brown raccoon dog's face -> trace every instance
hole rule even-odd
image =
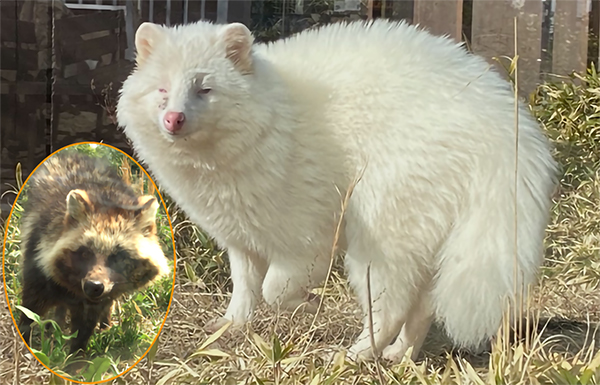
[[[92,301],[99,301],[105,298],[115,298],[120,295],[145,286],[155,279],[167,273],[169,269],[156,235],[155,215],[158,207],[158,201],[152,196],[143,196],[138,199],[138,204],[130,207],[119,207],[105,203],[96,202],[84,190],[71,190],[67,197],[67,208],[63,223],[63,237],[49,250],[41,250],[40,257],[46,259],[41,265],[49,276],[60,285],[68,289],[74,294]]]

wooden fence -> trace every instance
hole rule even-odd
[[[418,24],[436,34],[446,34],[459,41],[465,41],[471,50],[486,57],[491,64],[499,67],[508,66],[508,57],[514,57],[516,35],[519,71],[519,86],[522,96],[530,93],[540,81],[556,76],[564,76],[573,71],[583,71],[590,62],[598,63],[598,35],[600,20],[600,0],[63,0],[48,0],[44,3],[64,6],[47,12],[56,20],[37,14],[29,20],[22,20],[24,4],[36,2],[32,0],[1,0],[2,34],[2,102],[0,142],[1,154],[0,193],[4,193],[14,178],[15,165],[19,162],[23,165],[24,178],[50,152],[68,143],[84,140],[106,141],[132,154],[132,150],[112,120],[115,94],[132,65],[134,33],[140,22],[147,21],[171,25],[205,19],[220,23],[236,21],[244,23],[252,29],[258,41],[275,40],[308,28],[342,20],[377,18],[403,19]],[[47,67],[52,57],[47,57],[45,67],[39,67],[40,52],[55,47],[57,68]],[[6,216],[7,200],[2,198],[2,214]],[[111,82],[113,88],[108,92],[102,92]],[[49,39],[53,27],[55,40]]]
[[[465,41],[472,51],[485,57],[504,72],[509,63],[508,58],[518,54],[520,92],[524,95],[532,91],[536,85],[552,76],[565,76],[574,71],[584,71],[590,62],[598,63],[598,33],[600,29],[600,0],[332,0],[324,1],[292,0],[229,0],[131,0],[139,11],[139,19],[170,25],[205,19],[221,22],[241,21],[260,33],[260,23],[266,18],[275,19],[280,29],[270,36],[281,38],[311,26],[342,19],[381,17],[407,20],[412,23],[418,24],[436,34],[446,34],[459,41]],[[126,3],[126,0],[105,0],[105,2]],[[590,41],[590,33],[596,36]],[[289,25],[296,22],[299,26]]]

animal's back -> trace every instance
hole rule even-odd
[[[258,49],[278,70],[284,82],[308,100],[311,93],[326,93],[323,111],[326,123],[323,128],[334,132],[350,158],[356,172],[365,167],[365,172],[353,194],[346,217],[349,243],[347,262],[350,268],[350,279],[359,295],[364,295],[366,289],[359,284],[368,263],[380,278],[374,285],[375,295],[397,285],[396,290],[407,294],[428,275],[426,266],[437,266],[431,300],[434,311],[458,344],[472,346],[495,333],[502,311],[500,297],[513,294],[514,235],[518,233],[519,275],[517,282],[532,283],[543,257],[542,245],[552,191],[555,185],[556,164],[551,156],[549,144],[538,124],[520,100],[518,110],[519,152],[517,168],[515,162],[515,100],[510,85],[483,58],[471,54],[451,40],[431,35],[406,24],[377,21],[365,27],[359,23],[331,25]],[[404,282],[402,270],[412,271],[413,278]],[[518,209],[518,230],[514,229],[515,204]],[[517,170],[517,186],[515,192],[515,166]],[[479,309],[475,315],[465,309]]]
[[[257,53],[266,57],[299,101],[319,99],[326,129],[333,130],[350,155],[375,161],[380,153],[393,152],[397,160],[409,151],[412,157],[443,151],[453,158],[462,157],[462,166],[467,168],[474,158],[497,154],[501,159],[514,145],[514,97],[509,84],[481,57],[468,53],[463,46],[448,39],[430,34],[404,23],[392,23],[378,20],[370,23],[333,24],[300,33],[290,38],[256,48]],[[524,134],[544,139],[533,118],[521,108],[521,126]],[[414,148],[427,145],[418,152]],[[428,156],[428,161],[435,161],[434,157]],[[443,162],[433,166],[445,167]]]
[[[33,257],[37,246],[41,242],[54,242],[60,238],[62,225],[66,211],[66,197],[71,190],[78,189],[87,191],[98,201],[109,206],[128,205],[133,206],[137,204],[137,197],[131,188],[125,184],[114,169],[104,160],[69,151],[61,151],[45,161],[33,174],[27,185],[27,201],[24,208],[24,213],[22,222],[23,254],[26,260]]]

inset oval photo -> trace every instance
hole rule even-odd
[[[147,353],[159,334],[170,307],[174,280],[174,245],[170,220],[161,197],[145,171],[130,157],[116,148],[98,143],[81,143],[61,149],[49,156],[34,170],[21,188],[6,227],[3,258],[3,274],[8,303],[14,322],[31,351],[43,365],[61,377],[78,382],[93,382],[109,380],[131,369]]]

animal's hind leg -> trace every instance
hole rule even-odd
[[[233,320],[233,324],[238,326],[243,324],[250,320],[260,298],[261,286],[267,270],[267,261],[258,256],[231,248],[228,251],[231,270],[231,277],[233,284],[233,291],[231,300],[224,316],[211,320],[205,325],[205,329],[210,332],[215,332],[228,322]]]
[[[403,322],[402,318],[398,317],[394,317],[384,316],[377,313],[373,313],[373,342],[378,354],[380,353],[383,347],[388,345],[393,338],[399,331]],[[349,350],[348,357],[354,360],[368,360],[373,359],[375,354],[371,339],[371,325],[368,316],[365,316],[363,323],[363,329],[353,345]]]
[[[368,265],[362,261],[357,261],[349,251],[346,260],[350,281],[362,306],[364,316],[363,323],[363,330],[349,351],[349,358],[356,360],[368,360],[373,358],[375,354],[381,353],[400,332],[403,325],[408,318],[412,302],[416,291],[414,286],[402,283],[401,277],[395,277],[388,264],[379,262],[372,264],[370,270],[370,285],[367,287],[367,271]],[[373,342],[371,340],[371,323],[369,317],[369,309],[372,315]],[[371,295],[371,303],[369,299],[369,286]]]
[[[384,359],[394,362],[400,362],[403,358],[410,346],[413,346],[411,358],[414,362],[418,357],[420,350],[430,328],[433,318],[429,303],[428,294],[423,294],[413,306],[406,321],[394,343],[385,348],[382,355]]]

